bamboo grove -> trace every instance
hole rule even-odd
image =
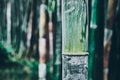
[[[72,73],[67,70],[66,72],[63,67],[64,63],[66,68],[67,64],[70,65],[69,60],[71,55],[75,55],[77,60],[78,55],[84,55],[82,53],[87,53],[88,61],[85,66],[84,70],[77,70],[84,73],[87,79],[88,80],[119,80],[120,78],[120,35],[119,37],[120,31],[120,0],[0,0],[0,80],[69,80],[67,73]],[[62,59],[64,55],[67,55],[67,58]],[[86,80],[86,79],[81,77],[80,80]],[[79,78],[71,78],[71,80],[77,79]],[[63,72],[65,72],[65,76],[64,77]],[[82,62],[85,62],[84,58]],[[66,75],[68,78],[64,78]],[[78,63],[80,62],[76,62],[76,64]],[[86,71],[89,73],[84,72]],[[75,70],[73,66],[73,69]]]

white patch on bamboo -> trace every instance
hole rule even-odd
[[[42,63],[44,64],[39,64],[39,80],[47,80],[45,79],[46,73],[46,64]]]
[[[7,5],[7,44],[9,45],[11,42],[11,2],[9,1]]]
[[[30,45],[30,42],[32,34],[32,19],[33,13],[31,12],[30,16],[30,20],[28,24],[27,33],[27,46],[29,49]]]

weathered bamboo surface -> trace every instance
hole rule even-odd
[[[88,33],[87,16],[88,16],[87,13],[88,10],[86,9],[88,8],[87,5],[87,0],[62,0],[62,80],[86,80],[88,79],[87,75],[88,77],[88,51],[87,53],[88,45]]]
[[[86,0],[63,0],[62,3],[62,31],[63,41],[62,39],[63,43],[63,52],[67,52],[69,53],[74,52],[72,53],[78,54],[79,52],[83,52],[87,51],[87,44],[88,46],[87,39],[87,4]]]

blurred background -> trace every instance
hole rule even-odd
[[[62,5],[61,0],[0,0],[0,80],[62,80],[62,73],[61,69],[62,61],[61,57],[62,51],[62,9],[61,11]],[[90,15],[87,15],[89,31],[88,38],[89,38],[88,42],[89,42],[88,50],[89,54],[88,67],[88,80],[120,80],[120,73],[119,75],[120,69],[120,35],[119,37],[120,31],[120,0],[86,0],[88,7],[86,7],[88,10],[88,14]],[[73,1],[75,0],[71,0],[69,1]],[[78,0],[76,1],[80,1],[82,0]],[[83,3],[78,2],[81,4]],[[70,0],[65,0],[68,1]],[[69,5],[68,8],[70,7]],[[74,21],[74,16],[73,19]]]
[[[0,80],[49,80],[61,80],[61,51],[62,53],[61,46],[61,40],[62,36],[61,31],[61,0],[0,0],[0,58]]]

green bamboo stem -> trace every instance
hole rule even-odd
[[[94,65],[93,66],[94,61],[94,57],[95,51],[94,53],[95,49],[95,31],[97,27],[97,22],[96,24],[97,20],[96,22],[97,19],[96,18],[97,14],[96,16],[97,12],[96,9],[97,11],[97,0],[92,0],[92,11],[91,16],[90,29],[90,41],[89,45],[90,43],[89,48],[89,58],[88,62],[89,60],[88,69],[89,73],[88,76],[88,80],[93,80],[93,76],[92,78],[93,72],[93,67]]]
[[[87,0],[83,1],[80,2],[80,3],[77,1],[65,1],[63,0],[62,3],[63,1],[62,5],[63,3],[62,8],[63,6],[62,13],[63,11],[62,15],[63,14],[62,16],[63,20],[62,20],[63,22],[62,27],[63,41],[62,39],[63,43],[63,54],[80,54],[80,52],[84,52],[88,51],[86,49],[88,44],[87,43],[87,37],[86,39],[87,33],[86,35],[87,31],[87,26],[85,25],[87,22],[86,23],[87,19],[86,21],[87,17],[86,19],[87,15]]]

